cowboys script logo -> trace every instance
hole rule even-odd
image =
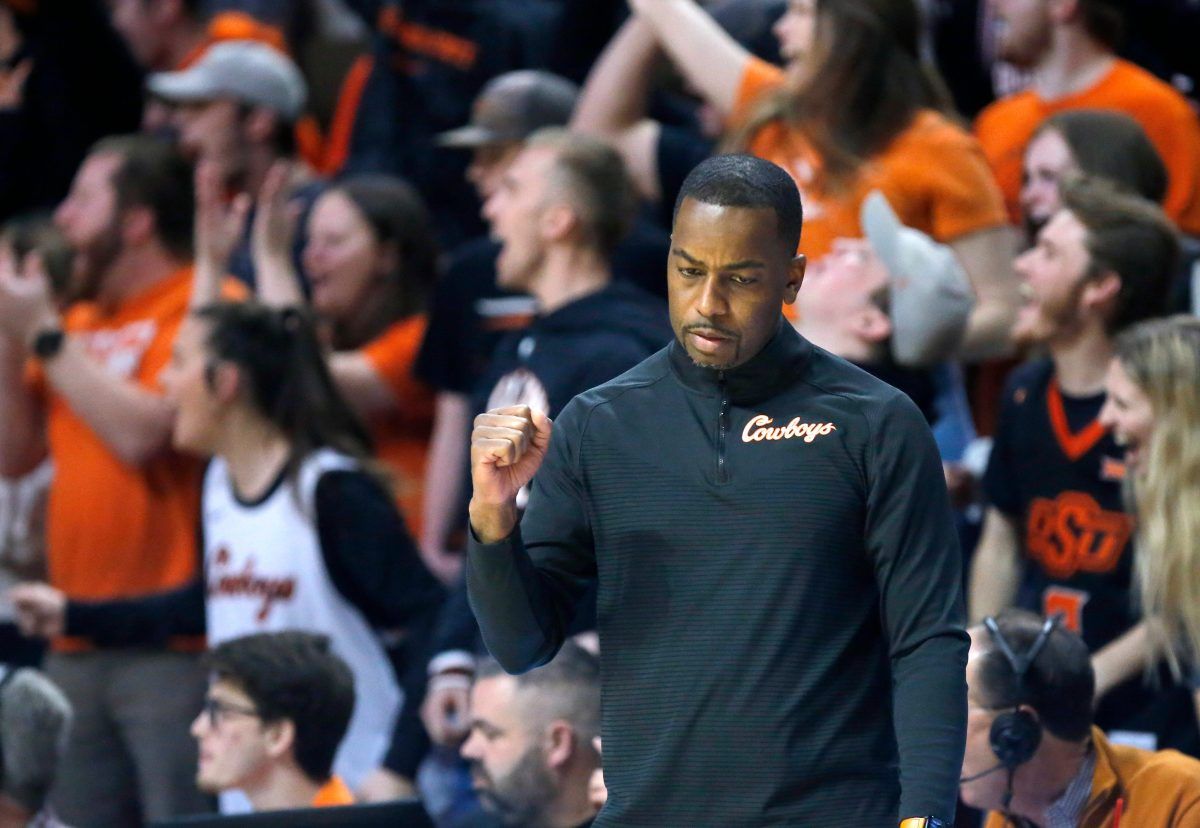
[[[816,437],[826,435],[836,430],[834,423],[802,423],[799,417],[794,418],[784,427],[772,427],[773,419],[765,415],[756,415],[747,424],[742,433],[743,442],[775,441],[799,438],[810,444]]]
[[[252,556],[246,558],[241,571],[234,570],[231,552],[223,546],[216,550],[210,569],[208,592],[210,596],[241,597],[262,601],[255,617],[260,622],[266,622],[276,601],[289,601],[295,592],[296,580],[290,576],[271,578],[255,573],[255,562]]]

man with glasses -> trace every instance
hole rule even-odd
[[[257,811],[353,804],[353,797],[344,783],[331,773],[334,756],[348,726],[354,706],[354,678],[345,663],[331,652],[326,636],[291,631],[249,635],[222,643],[206,658],[212,677],[203,709],[190,728],[199,748],[198,788],[213,794],[240,789]]]

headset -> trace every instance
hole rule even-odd
[[[1042,736],[1042,725],[1032,713],[1015,705],[1012,710],[1001,713],[996,716],[990,728],[989,740],[992,751],[1003,766],[1011,770],[1031,759],[1039,746]],[[1026,654],[1018,656],[1003,635],[994,617],[985,617],[984,624],[997,647],[1009,663],[1013,671],[1017,690],[1016,705],[1020,704],[1026,695],[1025,678],[1029,669],[1046,644],[1051,634],[1061,621],[1061,616],[1056,614],[1046,619],[1037,637]]]

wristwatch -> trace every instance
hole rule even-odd
[[[950,828],[950,825],[942,820],[931,816],[926,817],[913,817],[904,819],[900,823],[899,828]]]
[[[44,361],[52,358],[60,352],[65,340],[65,332],[59,327],[50,327],[41,330],[33,337],[31,348],[33,354],[39,359]]]

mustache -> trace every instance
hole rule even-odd
[[[692,323],[683,326],[682,331],[684,334],[695,331],[704,331],[713,332],[721,336],[733,339],[739,338],[736,332],[725,329],[718,325],[711,323]]]

